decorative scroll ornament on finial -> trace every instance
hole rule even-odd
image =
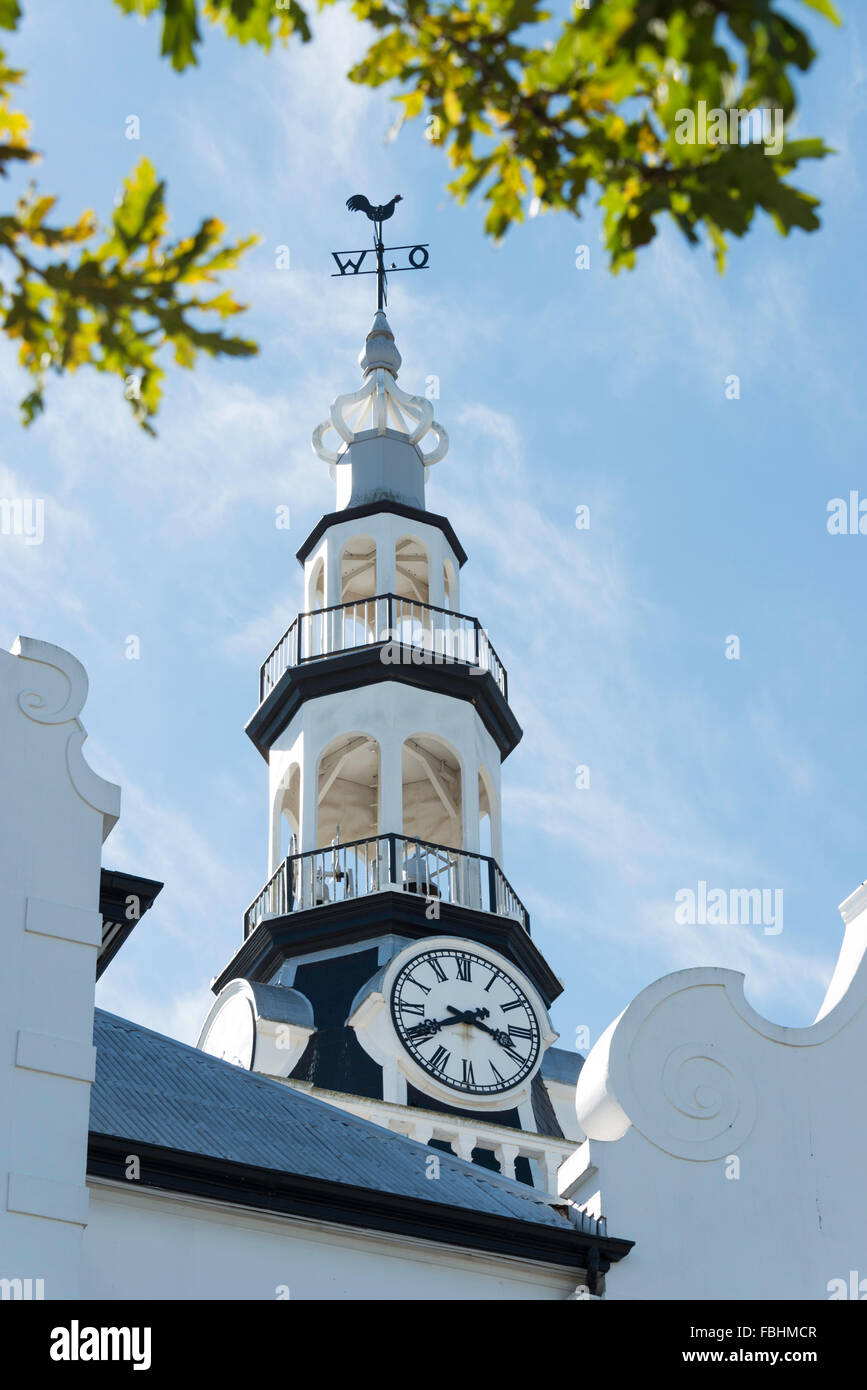
[[[384,312],[379,309],[358,360],[365,374],[365,383],[358,391],[339,395],[332,404],[329,418],[321,423],[313,433],[312,444],[317,455],[331,465],[336,464],[351,443],[363,433],[385,434],[389,430],[406,436],[408,442],[416,446],[424,464],[428,466],[443,459],[450,444],[445,429],[435,420],[431,400],[404,392],[395,380],[402,360]],[[428,434],[434,436],[433,447],[426,450],[420,444]],[[334,437],[325,440],[330,431]]]

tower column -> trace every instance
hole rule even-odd
[[[432,606],[440,608],[445,608],[444,566],[441,556],[430,555],[428,571],[429,599]]]
[[[402,741],[391,736],[381,739],[379,834],[395,833],[402,834],[403,827]]]
[[[478,855],[480,848],[479,823],[478,769],[474,759],[465,763],[462,775],[462,795],[463,849]],[[474,907],[482,907],[483,889],[482,866],[477,859],[465,860],[465,888],[468,904]]]
[[[395,593],[396,589],[396,577],[395,548],[393,538],[389,537],[389,539],[377,544],[376,557],[376,581],[375,594]]]
[[[502,828],[500,809],[498,804],[496,809],[496,813],[492,818],[492,854],[499,864],[503,862]]]
[[[340,603],[342,599],[340,578],[341,546],[328,546],[325,574],[325,607],[332,607]]]
[[[463,828],[463,849],[478,854],[480,845],[479,828],[478,766],[474,760],[462,768],[462,806]]]
[[[280,815],[277,809],[279,792],[272,797],[270,812],[269,863],[269,877],[274,874],[280,862],[281,836]]]
[[[317,760],[315,752],[309,745],[304,747],[302,761],[300,821],[300,852],[306,852],[316,848],[318,808],[318,795]]]

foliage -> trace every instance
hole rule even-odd
[[[809,70],[816,55],[806,32],[772,0],[573,0],[568,16],[557,21],[539,0],[351,0],[352,13],[371,28],[371,47],[348,76],[373,87],[396,83],[401,121],[426,117],[428,138],[445,149],[454,173],[448,189],[461,203],[478,191],[487,205],[485,228],[496,239],[524,217],[528,205],[580,215],[584,199],[592,193],[602,208],[605,241],[612,270],[635,266],[637,251],[656,236],[661,217],[671,218],[692,244],[706,237],[722,270],[730,237],[743,237],[763,209],[781,233],[818,228],[817,199],[788,181],[803,161],[831,153],[820,139],[781,139],[779,145],[684,137],[683,112],[772,108],[790,126],[797,109],[794,77]],[[26,421],[42,409],[45,374],[90,365],[122,377],[136,417],[147,430],[159,403],[163,372],[156,360],[161,348],[172,347],[177,364],[191,367],[198,353],[250,355],[254,344],[197,326],[198,313],[229,317],[242,309],[227,291],[203,295],[190,287],[212,286],[254,240],[224,245],[222,224],[207,218],[195,234],[169,245],[163,186],[146,160],[130,176],[103,240],[92,212],[63,227],[46,225],[56,200],[30,191],[0,223],[0,246],[18,265],[14,286],[0,285],[0,328],[20,343],[20,360],[36,381],[23,406]],[[198,62],[204,21],[236,40],[270,50],[275,43],[311,39],[310,18],[297,0],[113,0],[125,14],[161,18],[161,52],[178,72]],[[10,94],[21,78],[0,53],[0,172],[33,159],[26,116],[10,107]],[[0,27],[15,30],[22,14],[20,0],[0,0]],[[797,0],[800,6],[839,24],[831,0]]]
[[[18,345],[19,361],[33,382],[21,405],[24,422],[29,424],[43,409],[46,377],[88,366],[119,376],[136,421],[149,433],[160,402],[164,370],[157,361],[162,348],[170,347],[179,366],[192,367],[200,350],[215,356],[249,356],[257,351],[255,344],[215,328],[201,327],[201,314],[226,320],[244,308],[216,284],[222,272],[232,270],[255,238],[226,244],[222,222],[214,218],[205,219],[194,234],[169,242],[165,190],[148,159],[143,159],[125,182],[108,227],[101,229],[93,212],[85,211],[71,224],[50,221],[57,199],[37,193],[33,184],[10,213],[0,215],[0,250],[14,271],[0,283],[0,329]],[[10,105],[11,93],[24,74],[9,67],[0,53],[0,173],[6,176],[11,165],[33,163],[38,157],[29,144],[29,121]],[[19,16],[15,0],[0,0],[0,24],[9,28]]]
[[[636,250],[654,238],[661,213],[671,217],[691,243],[704,229],[722,270],[729,236],[743,236],[761,208],[784,235],[797,226],[808,232],[818,228],[817,199],[785,181],[801,162],[831,153],[820,139],[787,140],[777,153],[752,143],[680,143],[677,114],[685,110],[772,108],[789,123],[797,110],[793,74],[808,71],[816,56],[806,32],[770,0],[574,0],[568,17],[557,25],[539,0],[467,0],[430,4],[423,0],[352,0],[352,12],[373,29],[374,42],[349,77],[372,87],[397,82],[403,120],[427,116],[429,136],[446,148],[455,175],[448,187],[460,202],[479,189],[488,205],[485,227],[497,239],[524,217],[526,204],[576,213],[589,189],[596,190],[604,215],[605,240],[612,269],[635,265]],[[179,70],[195,61],[200,38],[199,13],[238,38],[265,46],[296,33],[309,39],[308,18],[293,0],[168,0],[114,0],[126,11],[163,14],[162,50]],[[798,0],[802,6],[839,24],[832,0]]]
[[[637,249],[653,240],[661,213],[669,215],[692,243],[705,229],[722,270],[728,235],[743,236],[759,207],[771,215],[779,231],[817,228],[816,199],[784,182],[801,161],[830,153],[820,140],[788,141],[777,155],[754,143],[680,144],[678,112],[708,109],[778,108],[788,123],[796,110],[792,70],[806,71],[816,56],[804,32],[767,0],[596,0],[589,9],[577,7],[550,41],[538,40],[551,16],[534,0],[469,0],[459,8],[423,5],[417,0],[356,0],[353,11],[373,24],[379,36],[351,77],[376,86],[396,79],[406,90],[400,97],[407,118],[429,112],[431,133],[446,147],[455,173],[449,189],[461,202],[482,187],[487,205],[486,230],[497,238],[522,217],[529,197],[543,207],[579,213],[582,200],[593,187],[603,210],[605,240],[612,270],[634,266]],[[834,20],[834,13],[824,0],[803,0]]]

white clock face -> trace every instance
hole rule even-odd
[[[252,1007],[248,999],[237,993],[223,1004],[213,1021],[205,1039],[199,1043],[202,1049],[211,1055],[246,1069],[251,1069],[254,1055],[256,1030]]]
[[[391,1015],[399,1039],[415,1063],[435,1082],[462,1097],[489,1097],[512,1091],[528,1079],[539,1059],[542,1046],[540,1020],[525,990],[512,973],[487,956],[457,944],[453,946],[437,946],[413,955],[397,974],[391,992]]]

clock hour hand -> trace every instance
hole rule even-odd
[[[466,1021],[472,1021],[470,1017],[465,1018],[462,1016],[438,1020],[426,1019],[407,1030],[407,1037],[425,1038],[433,1036],[442,1028]]]
[[[442,1025],[441,1021],[430,1019],[426,1019],[421,1022],[413,1026],[406,1030],[406,1036],[410,1038],[424,1039],[435,1035],[439,1030]]]
[[[514,1044],[509,1034],[501,1030],[489,1028],[481,1019],[489,1016],[489,1010],[483,1009],[462,1012],[451,1006],[447,1006],[450,1013],[456,1015],[455,1022],[461,1021],[470,1023],[489,1034],[500,1045],[512,1052],[514,1051]]]

